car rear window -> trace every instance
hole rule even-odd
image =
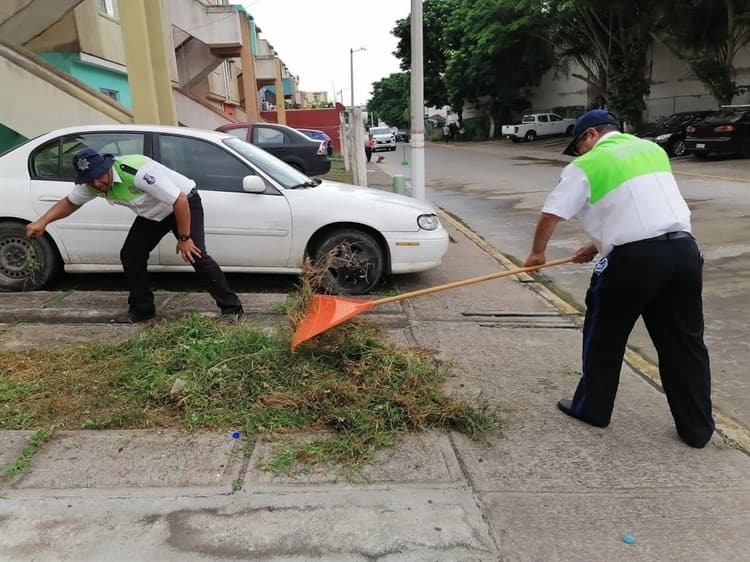
[[[375,128],[371,128],[369,132],[371,133],[369,134],[377,135],[390,134],[390,129],[383,127],[377,127]]]
[[[707,117],[705,120],[706,123],[726,123],[728,122],[733,123],[739,121],[743,116],[745,112],[737,111],[720,111]]]
[[[534,123],[535,121],[535,117],[532,115],[527,115],[522,117],[522,123]]]

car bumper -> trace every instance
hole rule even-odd
[[[331,160],[327,157],[323,160],[318,161],[311,165],[310,169],[307,171],[307,175],[312,176],[324,175],[330,171],[331,165]]]
[[[389,248],[391,261],[391,274],[401,274],[425,271],[440,265],[442,258],[447,251],[449,242],[448,232],[443,227],[431,232],[423,231],[419,233],[385,233]]]
[[[685,139],[685,148],[686,152],[700,152],[723,153],[728,154],[735,153],[740,151],[739,143],[733,142],[731,138],[726,137],[710,138],[693,138],[689,137]]]

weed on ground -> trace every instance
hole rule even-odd
[[[185,429],[240,430],[251,440],[258,435],[317,430],[330,437],[283,451],[272,462],[277,469],[295,463],[335,462],[350,466],[369,460],[376,450],[392,445],[403,432],[437,428],[452,429],[474,436],[497,425],[486,406],[449,397],[440,389],[447,369],[429,353],[397,346],[375,327],[357,320],[340,325],[301,345],[294,354],[290,352],[290,328],[272,332],[243,323],[227,327],[198,314],[176,320],[159,322],[124,343],[90,343],[74,347],[39,349],[32,352],[7,352],[0,355],[0,428],[9,429],[120,429],[180,427]],[[304,315],[312,291],[305,283],[285,307],[294,327]]]

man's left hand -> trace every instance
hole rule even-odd
[[[176,249],[176,253],[181,254],[183,259],[187,262],[194,263],[196,258],[200,258],[201,254],[200,250],[195,244],[192,239],[189,239],[185,241],[178,241]]]
[[[573,257],[573,263],[587,263],[593,260],[596,255],[597,255],[598,251],[596,247],[592,242],[579,248],[576,252]]]
[[[539,253],[531,252],[523,264],[523,267],[526,267],[538,265],[542,265],[546,263],[546,258],[545,253]]]

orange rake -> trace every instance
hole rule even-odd
[[[371,301],[363,301],[336,297],[325,295],[313,295],[311,305],[298,325],[291,343],[292,353],[299,344],[349,319],[378,305],[389,303],[494,279],[519,274],[566,263],[572,262],[572,257],[549,261],[541,265],[522,267],[450,283]]]

